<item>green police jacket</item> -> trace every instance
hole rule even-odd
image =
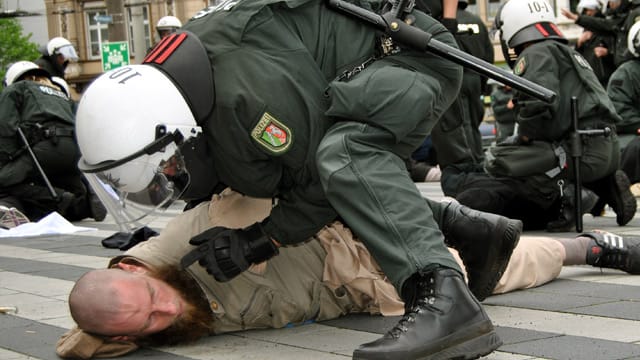
[[[265,232],[284,245],[305,241],[338,215],[327,200],[320,182],[315,158],[318,145],[329,127],[340,118],[327,115],[330,110],[339,113],[327,90],[339,75],[363,63],[375,54],[377,33],[372,27],[328,7],[324,0],[228,0],[197,13],[183,28],[197,35],[206,49],[212,65],[216,91],[214,112],[202,127],[211,143],[215,168],[221,182],[244,194],[256,197],[277,197],[278,201],[271,214],[262,224]],[[349,120],[367,121],[369,113],[354,114],[360,109],[345,109],[342,113],[353,114]],[[362,0],[356,4],[371,11],[380,6],[380,2]],[[364,89],[355,89],[352,95],[361,97]],[[383,99],[374,99],[371,103],[386,104]]]
[[[58,166],[59,162],[72,163],[75,169],[79,156],[77,146],[69,146],[65,140],[63,152],[64,156],[57,149],[55,163],[50,165],[46,158],[50,142],[43,142],[42,131],[48,128],[62,128],[69,132],[74,128],[74,105],[64,92],[41,83],[27,80],[23,80],[15,83],[4,89],[0,94],[0,187],[8,186],[20,183],[30,176],[36,176],[34,163],[24,148],[24,144],[17,132],[17,126],[21,128],[27,137],[36,155],[40,157],[43,167],[47,165]]]
[[[612,128],[619,118],[605,91],[587,62],[579,53],[560,42],[553,40],[545,40],[533,44],[525,49],[519,56],[513,69],[515,74],[521,76],[541,85],[555,92],[557,96],[553,102],[549,103],[533,98],[521,92],[515,91],[517,122],[519,126],[519,134],[534,140],[542,140],[550,142],[565,140],[571,129],[572,122],[571,111],[571,97],[576,96],[578,100],[578,124],[581,129],[608,126]]]
[[[618,133],[637,134],[640,127],[640,106],[638,102],[640,98],[640,60],[636,58],[625,62],[619,67],[615,71],[610,78],[607,89],[608,94],[616,109],[621,119],[617,125]]]

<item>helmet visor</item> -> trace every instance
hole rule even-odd
[[[108,211],[119,225],[130,229],[142,225],[140,221],[145,218],[145,224],[162,213],[177,199],[182,195],[189,185],[190,178],[185,166],[184,159],[176,145],[172,144],[165,149],[165,151],[149,155],[143,155],[126,163],[110,169],[85,174],[92,187]]]
[[[56,50],[57,53],[62,55],[65,60],[68,61],[74,62],[78,61],[78,56],[73,46],[71,45],[67,45],[61,47]]]

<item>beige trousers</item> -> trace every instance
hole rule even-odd
[[[384,315],[395,315],[404,313],[403,306],[392,285],[386,279],[364,245],[345,227],[339,223],[334,223],[320,231],[315,237],[320,241],[327,252],[323,277],[324,281],[329,284],[350,284],[346,289],[352,291],[355,299],[371,297]],[[522,235],[515,249],[504,274],[494,290],[495,295],[521,289],[537,287],[555,279],[562,269],[565,250],[561,243],[551,237]],[[264,211],[264,203],[260,201],[253,201],[227,190],[224,196],[214,198],[210,206],[209,213],[212,224],[238,227],[244,224],[242,216],[251,216],[252,220],[259,219]],[[455,250],[450,250],[464,271],[463,263]]]

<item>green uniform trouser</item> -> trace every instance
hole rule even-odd
[[[320,177],[328,199],[352,230],[360,237],[400,294],[405,280],[419,271],[426,271],[438,265],[461,270],[444,245],[444,239],[429,205],[423,198],[407,172],[404,161],[420,145],[439,117],[451,103],[459,90],[462,72],[459,66],[433,55],[407,56],[400,53],[376,61],[348,82],[333,82],[329,91],[333,102],[327,114],[346,120],[338,122],[327,133],[318,147],[317,158]],[[431,27],[428,31],[452,43],[453,37],[429,17]]]

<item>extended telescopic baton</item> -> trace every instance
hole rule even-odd
[[[401,18],[408,2],[404,0],[393,1],[392,10],[382,15],[376,13],[342,0],[328,0],[329,6],[358,18],[386,33],[396,42],[407,45],[415,49],[430,52],[461,65],[487,77],[509,86],[548,103],[552,102],[556,96],[555,92],[521,77],[516,76],[509,72],[492,64],[432,38],[432,34],[426,32],[418,28],[405,23]]]

